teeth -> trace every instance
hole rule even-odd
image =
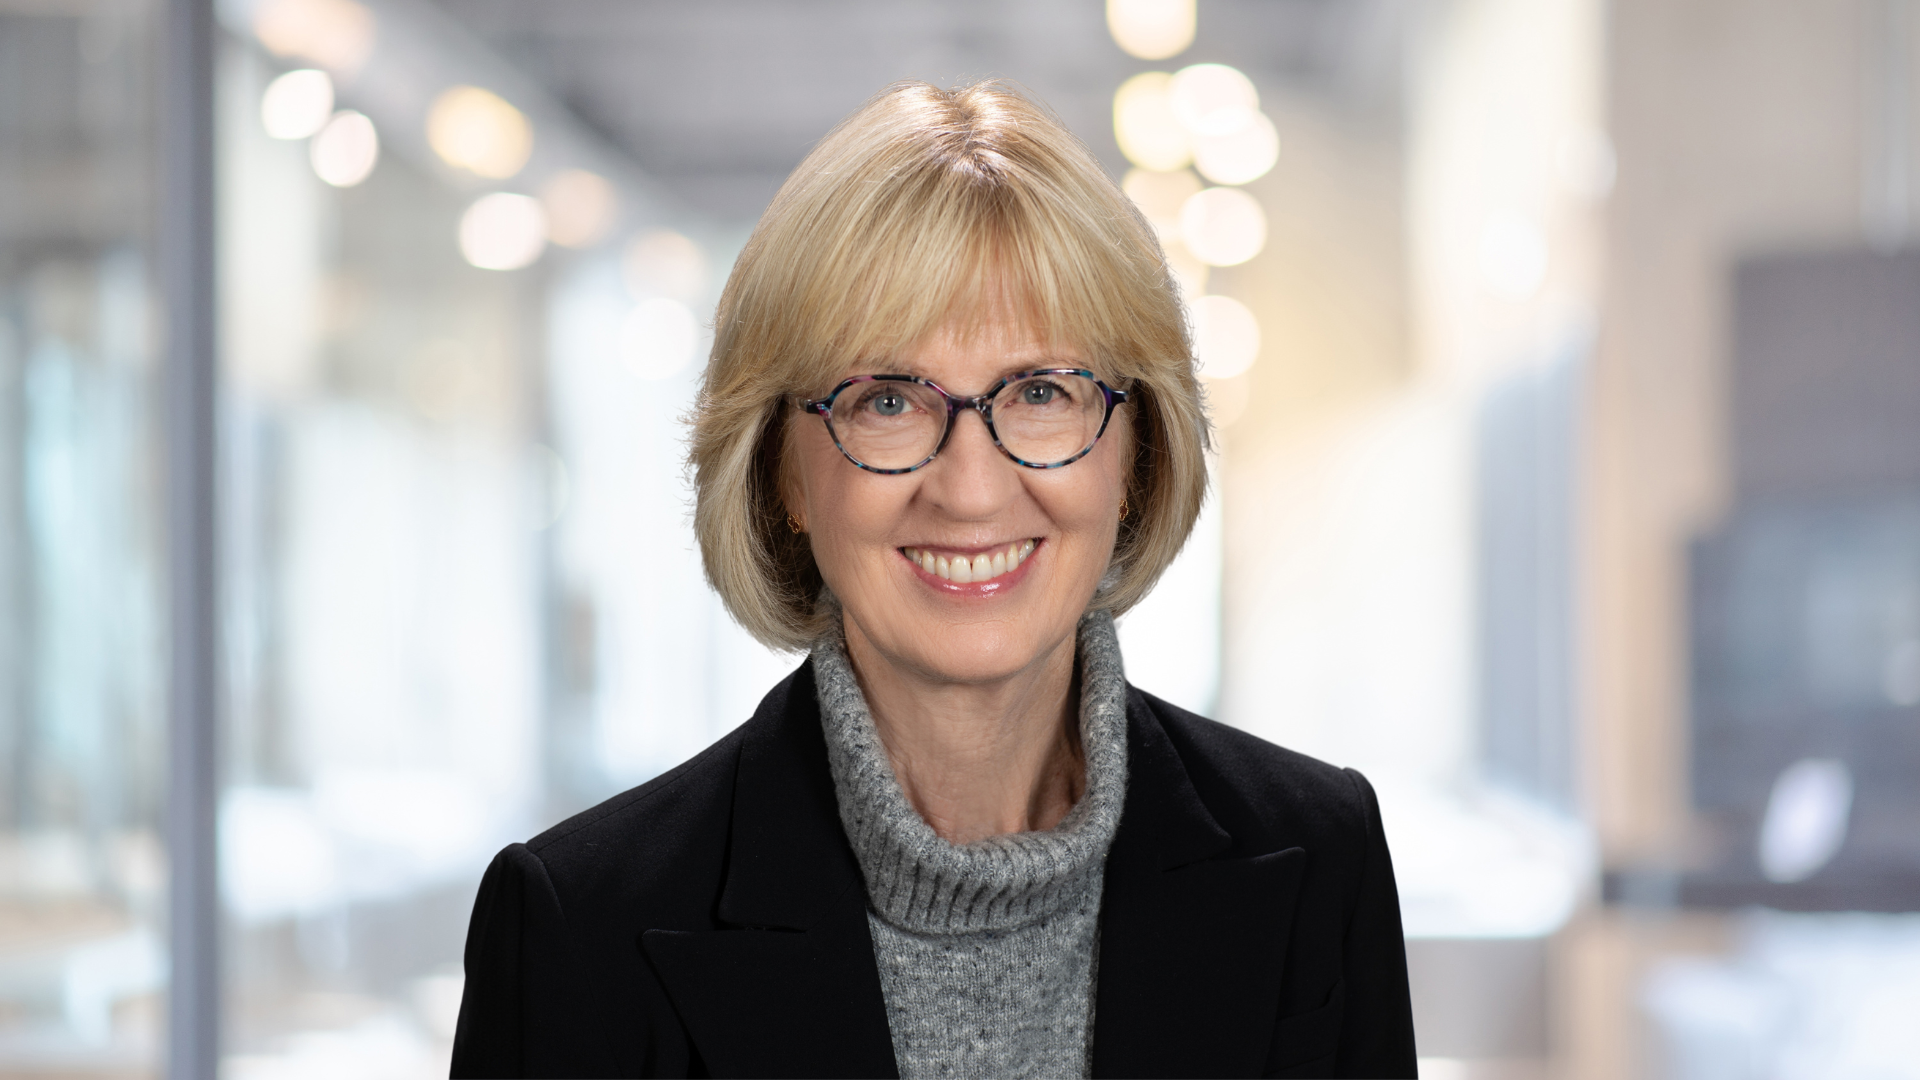
[[[902,552],[926,572],[959,583],[974,583],[990,580],[1019,567],[1030,557],[1036,545],[1034,540],[1008,544],[1005,549],[981,554],[970,558],[964,557],[948,558],[923,549],[905,548]]]

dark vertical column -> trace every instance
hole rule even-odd
[[[161,197],[157,235],[159,277],[166,311],[165,410],[170,625],[169,764],[167,821],[171,971],[167,1071],[172,1080],[212,1080],[218,1068],[219,979],[215,815],[217,784],[218,621],[216,542],[216,406],[214,214],[214,0],[165,0],[160,125]]]

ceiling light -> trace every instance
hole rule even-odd
[[[1186,246],[1198,259],[1215,266],[1241,265],[1255,256],[1264,248],[1267,228],[1265,216],[1258,202],[1244,191],[1236,188],[1213,187],[1202,191],[1189,198],[1183,206],[1181,216],[1181,233]]]
[[[525,116],[513,105],[490,91],[474,86],[455,86],[439,94],[430,108],[427,123],[429,145],[448,164],[491,179],[505,179],[518,173],[528,160],[532,146],[532,128]]]
[[[377,164],[379,151],[378,137],[372,120],[357,111],[344,110],[334,114],[309,143],[309,157],[313,169],[322,180],[335,187],[352,187],[364,181]]]
[[[262,123],[268,135],[277,139],[300,139],[313,135],[325,125],[333,113],[334,91],[331,78],[322,70],[302,69],[284,73],[270,82],[262,96],[261,109]]]
[[[1243,125],[1228,134],[1196,136],[1193,141],[1194,168],[1203,176],[1215,184],[1236,185],[1248,183],[1266,174],[1277,162],[1279,154],[1279,139],[1273,124],[1264,114],[1255,111]]]
[[[1115,41],[1124,51],[1140,59],[1157,60],[1177,55],[1191,45],[1196,31],[1196,0],[1107,0],[1107,24]]]
[[[1121,85],[1114,98],[1114,120],[1116,140],[1127,158],[1139,167],[1159,171],[1171,171],[1184,168],[1191,159],[1191,137],[1175,115],[1169,95],[1172,76],[1163,72],[1148,72],[1134,76]]]
[[[707,262],[705,254],[696,242],[673,230],[659,229],[641,235],[630,242],[623,261],[624,278],[629,291],[636,299],[663,296],[684,302],[691,302],[700,298],[707,288]]]
[[[539,202],[530,196],[509,193],[494,193],[477,199],[461,217],[458,235],[460,250],[468,262],[479,269],[512,270],[527,266],[539,258],[546,242],[546,221]]]
[[[1163,242],[1178,237],[1180,213],[1185,201],[1204,187],[1201,182],[1191,171],[1160,172],[1137,168],[1129,171],[1123,182],[1122,188],[1153,226]]]
[[[275,56],[303,58],[339,74],[357,71],[372,52],[375,35],[375,19],[370,9],[354,0],[266,0],[254,9],[252,25],[256,38]]]
[[[1258,111],[1259,102],[1257,90],[1247,76],[1231,66],[1215,63],[1191,65],[1172,76],[1169,89],[1172,105],[1179,122],[1197,136],[1217,136],[1230,134],[1249,122]]]
[[[540,200],[546,216],[548,239],[565,247],[583,248],[592,246],[606,237],[618,217],[618,197],[613,185],[603,177],[587,170],[571,169],[555,175],[542,188]]]

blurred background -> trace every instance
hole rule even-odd
[[[737,724],[797,659],[767,653],[730,621],[698,573],[681,442],[720,283],[762,208],[815,139],[889,80],[1014,79],[1057,111],[1153,220],[1187,296],[1219,438],[1213,497],[1187,552],[1121,631],[1136,684],[1270,739],[1368,773],[1380,791],[1400,878],[1424,1075],[1441,1079],[1920,1077],[1920,658],[1920,252],[1913,246],[1920,122],[1917,0],[707,0],[219,0],[211,23],[211,212],[169,182],[169,21],[188,0],[0,0],[0,1076],[136,1077],[164,1071],[170,978],[216,956],[220,982],[174,980],[176,1005],[218,1020],[218,1049],[173,1061],[236,1079],[445,1076],[472,892],[491,852],[679,762]],[[190,490],[169,453],[168,306],[166,235],[211,242],[218,380],[213,525],[191,541],[218,559],[212,618],[183,622],[168,532]],[[216,864],[167,813],[169,728],[217,735]],[[167,884],[191,870],[218,885],[196,902],[218,939],[170,929]],[[169,714],[169,671],[185,649],[219,681]]]

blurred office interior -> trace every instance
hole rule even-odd
[[[1442,1079],[1920,1077],[1920,495],[1919,0],[821,0],[217,0],[0,0],[0,1076],[116,1077],[190,1071],[238,1079],[445,1076],[472,891],[493,851],[681,761],[741,721],[797,658],[768,653],[731,622],[699,576],[678,425],[696,390],[717,291],[759,212],[814,139],[891,79],[1018,81],[1079,133],[1157,227],[1187,297],[1219,438],[1213,498],[1182,560],[1122,629],[1132,681],[1183,705],[1369,775],[1381,793],[1401,886],[1424,1075]],[[181,431],[183,295],[216,319],[216,455],[196,459]],[[204,851],[171,781],[193,746],[218,748]],[[213,141],[199,173],[175,140],[200,109]],[[217,560],[217,589],[195,587],[182,544]],[[168,1043],[190,1012],[218,1044]],[[200,54],[208,100],[171,66]],[[180,692],[186,669],[217,673],[205,694]],[[211,254],[201,277],[169,245]]]

